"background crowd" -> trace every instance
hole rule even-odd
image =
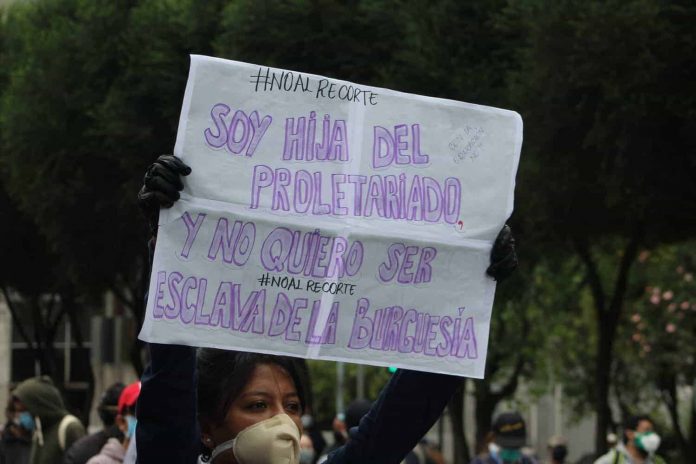
[[[127,386],[119,382],[112,385],[101,395],[97,408],[101,424],[95,432],[87,434],[83,424],[66,410],[60,393],[48,376],[27,379],[14,389],[6,408],[7,422],[3,425],[0,443],[0,464],[102,464],[137,463],[137,454],[134,437],[137,425],[136,406],[141,387],[139,380]],[[528,445],[525,421],[519,412],[501,412],[495,419],[477,455],[469,464],[567,464],[568,440],[561,436],[549,436],[546,454],[538,457]],[[358,426],[361,418],[368,413],[372,402],[366,399],[358,399],[349,403],[344,411],[338,412],[333,419],[331,430],[320,430],[310,413],[302,415],[303,433],[300,440],[300,464],[321,464],[332,451],[346,443],[350,438],[348,431]],[[580,463],[611,464],[619,463],[662,464],[666,462],[656,453],[661,442],[653,421],[648,415],[630,417],[623,426],[621,440],[611,433],[607,438],[608,452],[597,460],[586,458]],[[424,438],[405,458],[401,464],[445,464],[449,462],[443,455],[438,444]]]

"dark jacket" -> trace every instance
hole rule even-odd
[[[31,445],[30,439],[13,433],[13,428],[19,427],[9,421],[5,426],[0,441],[0,464],[28,464],[30,455]]]
[[[64,452],[59,443],[58,431],[61,420],[68,415],[59,392],[48,377],[38,377],[23,381],[13,392],[13,396],[18,398],[32,415],[40,419],[40,426],[37,422],[37,430],[34,434],[32,445],[30,464],[57,464],[62,462]],[[69,448],[75,441],[85,435],[85,430],[81,423],[75,422],[67,426],[65,433],[65,449]]]
[[[63,460],[63,464],[85,464],[92,457],[100,453],[109,438],[120,438],[119,429],[115,424],[105,429],[81,438],[74,443],[66,452]]]
[[[404,370],[399,370],[392,377],[368,413],[360,422],[359,426],[350,430],[350,441],[344,446],[332,452],[326,464],[399,464],[439,418],[450,398],[461,383],[461,378],[452,376]],[[151,362],[142,377],[142,386],[137,406],[138,425],[136,430],[138,463],[145,464],[164,462],[171,464],[196,464],[200,450],[200,433],[196,416],[196,360],[194,348],[182,346],[149,344]]]

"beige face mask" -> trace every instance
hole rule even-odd
[[[298,427],[287,414],[279,414],[275,416],[252,425],[239,432],[235,438],[222,443],[213,449],[210,462],[214,462],[219,455],[231,449],[236,459],[239,464],[298,464],[300,453],[300,433]]]

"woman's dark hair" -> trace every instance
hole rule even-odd
[[[567,457],[568,451],[567,447],[564,445],[559,445],[552,447],[551,452],[552,457],[555,461],[563,463]]]
[[[210,422],[217,425],[223,423],[228,410],[231,404],[243,390],[256,366],[260,364],[275,364],[285,370],[291,378],[296,388],[302,410],[306,404],[306,397],[305,386],[302,381],[304,367],[298,359],[282,356],[204,348],[199,348],[197,354],[198,380],[198,387],[197,394],[199,419]]]
[[[100,418],[106,427],[114,425],[116,416],[118,412],[117,408],[120,395],[125,386],[122,382],[117,382],[113,384],[102,394],[97,411]]]

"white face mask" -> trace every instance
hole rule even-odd
[[[279,414],[275,416],[252,425],[239,432],[236,437],[220,444],[213,449],[210,462],[214,462],[219,455],[231,449],[236,459],[239,464],[298,464],[300,460],[300,433],[298,427],[287,414]]]
[[[636,437],[636,443],[638,447],[642,449],[649,454],[654,454],[660,446],[661,440],[660,436],[653,432],[645,432],[647,433],[638,434]]]

